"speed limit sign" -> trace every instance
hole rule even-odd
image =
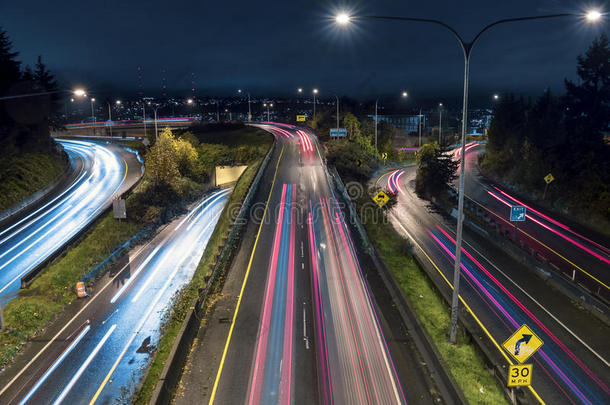
[[[508,384],[507,382],[508,387],[527,386],[531,386],[532,368],[532,364],[522,364],[518,365],[512,365],[509,367]]]

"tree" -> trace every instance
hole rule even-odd
[[[188,141],[181,138],[174,139],[174,147],[176,158],[177,167],[181,175],[195,179],[201,176],[202,172],[201,166],[198,161],[198,153],[194,146]]]
[[[565,97],[565,102],[567,109],[568,123],[568,130],[572,135],[572,146],[580,150],[601,147],[603,143],[603,131],[607,131],[610,123],[610,44],[607,36],[603,34],[595,40],[585,54],[578,57],[577,73],[581,80],[579,85],[567,80],[565,82],[567,93]]]
[[[427,197],[439,197],[447,190],[449,186],[455,179],[458,162],[454,161],[446,149],[440,147],[437,142],[424,144],[419,150],[417,155],[418,165],[415,188],[418,194]]]
[[[356,116],[349,112],[347,113],[346,113],[343,119],[343,124],[347,131],[349,137],[352,137],[360,134],[360,123]]]
[[[19,80],[21,76],[20,67],[20,63],[16,59],[18,52],[12,52],[12,44],[6,32],[0,28],[0,95],[4,95],[11,86]]]
[[[147,172],[152,182],[155,187],[162,186],[170,186],[174,189],[177,185],[177,181],[180,177],[180,173],[178,167],[174,143],[175,139],[170,129],[166,127],[159,136],[157,142],[147,151],[145,162]]]

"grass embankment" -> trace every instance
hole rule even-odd
[[[53,261],[33,282],[29,288],[21,290],[18,297],[7,304],[4,313],[7,331],[0,335],[0,366],[4,366],[20,351],[24,344],[38,333],[68,304],[76,298],[75,285],[84,275],[107,257],[116,249],[142,228],[142,225],[127,221],[117,221],[110,212],[97,222],[91,231],[78,244],[71,248],[63,255]]]
[[[164,328],[162,337],[159,343],[155,356],[142,386],[135,399],[135,404],[148,404],[163,369],[176,337],[189,310],[190,306],[197,296],[198,290],[207,287],[206,279],[212,274],[215,263],[215,258],[222,248],[222,240],[230,231],[233,220],[232,216],[236,215],[237,210],[234,208],[241,206],[247,192],[262,162],[262,158],[248,167],[240,177],[221,215],[209,241],[191,282],[179,295],[174,305],[172,314]]]
[[[22,201],[43,188],[58,178],[70,163],[59,154],[31,153],[25,153],[15,156],[5,156],[0,159],[0,211],[7,209],[16,204]]]
[[[415,261],[406,240],[399,235],[389,223],[373,223],[369,221],[364,224],[368,235],[375,246],[378,253],[393,273],[403,292],[412,305],[419,320],[423,324],[442,357],[441,362],[448,368],[470,404],[508,404],[495,379],[486,368],[482,358],[468,338],[460,333],[458,337],[458,345],[449,344],[447,333],[450,326],[450,309],[437,291],[424,272]]]

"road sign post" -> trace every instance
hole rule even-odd
[[[515,242],[517,241],[517,237],[518,225],[519,222],[524,222],[526,219],[526,207],[524,206],[511,206],[510,219],[511,223],[512,221],[514,225],[514,233],[513,238]]]
[[[113,210],[114,218],[117,219],[126,219],[126,209],[125,200],[123,199],[117,199],[113,201]]]
[[[3,331],[4,329],[4,324],[3,311],[2,304],[0,301],[0,331]]]
[[[345,128],[330,128],[330,136],[331,138],[336,137],[336,138],[343,137],[347,137],[347,129]]]
[[[530,386],[532,377],[532,364],[519,364],[517,365],[510,365],[509,368],[508,378],[507,385],[509,387]]]
[[[373,201],[381,208],[388,202],[390,198],[389,197],[383,190],[381,190],[374,196],[373,197]]]
[[[544,177],[545,183],[545,187],[543,195],[543,199],[544,201],[545,197],[547,190],[549,184],[553,181],[554,181],[554,177],[550,172],[548,175]]]
[[[531,357],[544,343],[528,326],[524,324],[510,337],[502,345],[507,352],[519,363],[523,363]]]

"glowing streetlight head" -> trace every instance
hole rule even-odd
[[[240,89],[238,89],[238,93],[240,93],[241,95],[242,91],[241,89]]]
[[[90,102],[94,102],[97,100],[94,98],[89,99],[92,101]]]
[[[268,105],[265,103],[263,103],[263,106],[266,107]]]
[[[301,88],[299,88],[297,89],[298,93],[302,93],[303,89]]]
[[[591,10],[586,13],[586,17],[587,21],[591,22],[595,22],[599,21],[602,17],[603,16],[602,13],[597,10]]]
[[[194,103],[193,102],[193,99],[189,99],[191,98],[187,99],[187,103],[190,104]]]
[[[339,13],[335,18],[336,23],[340,25],[346,25],[350,23],[351,19],[351,17],[346,13]]]
[[[408,93],[405,91],[402,92],[402,97],[404,98],[408,97]]]
[[[116,103],[118,105],[120,105],[122,103],[121,100],[116,100],[115,104]]]
[[[443,105],[442,101],[440,104],[439,102],[439,107],[442,107]]]
[[[498,94],[494,94],[493,97],[494,100],[498,100],[499,99],[499,95]]]
[[[73,102],[74,102],[74,98],[71,98],[70,101]]]
[[[318,94],[318,89],[313,89],[313,94]]]
[[[80,89],[75,89],[73,92],[74,95],[78,97],[85,97],[86,95],[86,91],[83,89],[82,89],[78,88]]]
[[[272,103],[268,105],[271,107],[273,107],[273,103]]]

